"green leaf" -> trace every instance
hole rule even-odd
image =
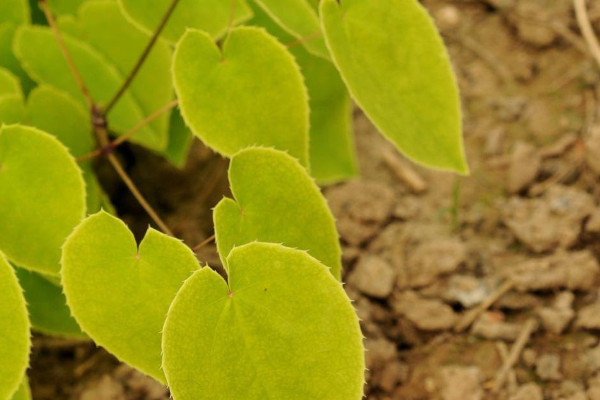
[[[0,66],[5,67],[20,79],[22,88],[27,94],[35,84],[29,77],[13,54],[12,49],[12,44],[16,28],[16,26],[12,23],[0,23]]]
[[[89,153],[95,146],[89,113],[76,100],[66,93],[47,85],[41,85],[33,90],[30,94],[27,103],[27,120],[29,124],[45,131],[58,138],[70,151],[73,156],[79,157]],[[91,161],[87,161],[79,164],[83,172],[83,177],[86,184],[87,202],[88,213],[99,211],[106,196],[102,190],[93,172]]]
[[[189,30],[178,43],[174,58],[173,70],[175,87],[179,98],[182,115],[193,133],[213,149],[227,156],[231,156],[241,149],[254,145],[272,146],[287,151],[306,165],[308,157],[308,140],[309,120],[308,99],[302,76],[293,58],[283,45],[262,29],[253,27],[240,27],[233,30],[223,46],[223,54],[209,36],[198,30]]]
[[[216,272],[207,267],[195,273],[183,286],[170,308],[165,325],[163,339],[163,365],[173,396],[178,400],[221,399],[277,399],[296,400],[317,399],[360,400],[362,396],[364,365],[362,338],[357,317],[351,304],[340,283],[335,280],[324,266],[304,252],[287,248],[276,244],[252,243],[234,249],[228,257],[229,283],[225,282]]]
[[[0,250],[18,266],[50,275],[58,275],[59,271],[60,249],[66,237],[85,215],[85,188],[81,173],[75,161],[64,146],[53,136],[34,128],[17,125],[0,127],[0,208],[0,220],[2,224],[0,231]]]
[[[213,38],[220,38],[226,31],[229,25],[231,17],[231,0],[180,0],[164,29],[161,37],[173,42],[177,41],[184,33],[187,28],[193,28],[200,29],[206,32]],[[127,16],[149,34],[154,32],[168,8],[173,0],[149,0],[142,2],[138,0],[118,0],[121,6]],[[250,18],[251,13],[245,0],[235,0],[233,24],[238,24]]]
[[[321,17],[327,44],[334,60],[353,97],[382,133],[397,146],[408,157],[427,166],[464,173],[468,173],[463,147],[459,94],[455,79],[444,44],[426,10],[415,0],[341,0],[341,4],[336,0],[323,0],[321,4]]]
[[[84,107],[68,94],[48,85],[41,85],[33,90],[30,94],[27,103],[27,119],[29,124],[45,131],[57,137],[69,150],[74,157],[79,157],[91,152],[95,145],[93,137],[91,121],[89,114]]]
[[[27,377],[25,376],[20,385],[19,388],[15,394],[13,394],[12,398],[9,400],[31,400],[31,394]]]
[[[348,179],[357,176],[358,172],[354,145],[352,123],[352,104],[349,94],[336,69],[330,62],[311,54],[301,46],[294,46],[289,49],[295,57],[305,80],[310,101],[310,157],[311,175],[320,183],[328,184]],[[250,24],[263,27],[283,43],[290,43],[294,38],[284,31],[263,11],[257,7],[253,7],[254,16]]]
[[[193,134],[185,124],[178,108],[172,112],[169,127],[169,142],[165,153],[165,157],[176,166],[179,168],[183,168],[187,160],[189,150],[193,141]]]
[[[15,267],[18,279],[23,289],[32,326],[34,330],[48,334],[63,337],[67,337],[86,338],[73,318],[66,304],[66,299],[60,287],[55,285],[40,275],[36,273]]]
[[[44,27],[24,26],[18,29],[14,41],[14,52],[30,76],[39,83],[46,83],[66,92],[85,104],[83,97],[50,29]],[[89,45],[79,40],[63,35],[64,40],[69,51],[95,101],[105,103],[112,97],[119,87],[123,79],[117,69],[100,54]],[[129,130],[146,117],[140,106],[130,94],[126,93],[111,112],[108,118],[109,123],[113,129],[119,133],[123,133]],[[156,132],[149,127],[143,127],[131,140],[152,149],[160,151],[166,147],[166,135]]]
[[[18,78],[14,76],[12,72],[5,68],[0,67],[0,95],[10,94],[23,96],[20,84]]]
[[[30,13],[29,4],[27,0],[2,0],[0,3],[0,23],[10,22],[17,24],[30,23]]]
[[[330,55],[321,32],[321,28],[319,18],[315,10],[307,0],[254,0],[266,13],[288,33],[298,40],[310,53],[326,59],[330,59]]]
[[[25,371],[29,363],[30,337],[30,325],[27,315],[27,311],[22,291],[12,268],[0,252],[0,322],[0,361],[0,399],[9,399],[18,389],[25,376]]]
[[[140,31],[127,20],[122,13],[117,2],[110,0],[97,0],[85,3],[78,12],[77,20],[83,36],[89,44],[99,51],[118,69],[122,76],[127,76],[133,69],[149,40],[148,36]],[[171,72],[172,51],[165,41],[157,41],[132,83],[129,90],[143,112],[147,116],[159,109],[173,99],[173,90]],[[160,136],[162,141],[166,144],[169,118],[169,113],[165,113],[153,121],[148,125]]]
[[[46,0],[54,14],[59,15],[75,15],[80,6],[88,0]]]
[[[25,108],[21,94],[6,94],[4,95],[0,95],[0,124],[10,124],[19,123],[23,121],[25,117]]]
[[[103,211],[89,217],[80,224],[64,244],[62,262],[62,282],[70,309],[83,330],[96,342],[124,361],[163,382],[165,378],[161,369],[161,331],[168,308],[182,284],[199,266],[193,252],[180,241],[150,229],[138,248],[133,235],[122,221]]]
[[[333,275],[339,279],[341,268],[341,251],[333,217],[322,194],[303,167],[294,159],[285,153],[274,149],[258,148],[249,148],[238,153],[232,158],[229,169],[229,177],[231,188],[235,201],[225,197],[214,210],[214,222],[217,246],[223,263],[227,266],[226,259],[232,248],[254,241],[281,243],[286,246],[306,250],[314,257],[330,268]]]

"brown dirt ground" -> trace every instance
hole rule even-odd
[[[499,399],[600,399],[600,300],[598,294],[600,243],[600,106],[600,69],[591,58],[577,28],[570,0],[425,0],[446,39],[459,79],[464,102],[466,146],[472,173],[468,178],[418,168],[399,157],[359,111],[355,115],[362,179],[325,189],[343,239],[346,289],[356,302],[366,338],[368,370],[366,391],[368,399],[435,399],[454,400]],[[167,390],[88,343],[76,343],[36,335],[30,374],[34,399],[81,399],[85,400],[168,399]],[[187,166],[182,172],[142,150],[130,146],[120,153],[134,179],[178,235],[192,245],[211,235],[210,210],[227,190],[226,163],[196,142]],[[121,215],[139,237],[150,221],[103,164],[98,166],[104,183]],[[219,262],[213,246],[208,246],[198,257],[216,267]],[[600,2],[590,1],[590,18],[600,33]]]

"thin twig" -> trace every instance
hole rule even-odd
[[[306,37],[300,38],[294,41],[287,44],[286,47],[290,48],[303,44],[309,41],[322,35],[322,33],[320,30],[307,35]]]
[[[46,0],[39,0],[40,8],[41,8],[52,31],[57,41],[58,45],[77,84],[90,109],[94,106],[94,102],[87,87],[66,46],[55,19]]]
[[[192,247],[192,251],[195,253],[210,243],[215,239],[215,235],[213,234],[204,240],[200,243]]]
[[[137,187],[121,165],[116,157],[112,152],[107,152],[107,158],[117,173],[141,206],[142,206],[147,213],[163,232],[171,236],[174,236],[172,232],[162,220],[141,193]],[[99,142],[102,148],[107,148],[110,144],[107,131],[104,125],[105,121],[101,117],[97,117],[102,120],[94,120],[95,131]]]
[[[84,162],[110,152],[129,139],[137,132],[165,113],[178,105],[178,100],[175,99],[151,114],[124,134],[108,144],[107,147],[96,149],[89,153],[75,159],[78,162]]]
[[[537,323],[535,319],[528,319],[526,322],[519,336],[511,349],[510,353],[504,362],[502,367],[496,375],[495,382],[494,392],[498,392],[503,386],[506,378],[509,372],[517,362],[522,351],[527,344],[532,334],[535,330],[537,326]]]
[[[477,307],[465,313],[461,319],[457,323],[454,328],[455,332],[462,332],[466,329],[485,311],[490,307],[499,299],[505,294],[511,290],[514,286],[514,283],[511,279],[505,282],[482,303]]]
[[[600,44],[595,34],[587,13],[586,5],[585,0],[574,0],[574,5],[576,17],[579,27],[591,53],[594,58],[600,67]]]
[[[146,47],[143,51],[137,62],[119,89],[103,110],[104,115],[108,114],[131,84],[147,58],[159,37],[170,17],[178,4],[179,0],[172,0],[171,3],[162,18]]]
[[[174,236],[172,232],[168,227],[161,219],[155,211],[150,205],[140,192],[129,176],[120,164],[115,155],[111,153],[107,155],[107,157],[112,166],[136,199],[163,232],[171,236]]]
[[[124,142],[128,140],[138,131],[146,126],[153,121],[161,116],[168,111],[177,106],[179,102],[176,98],[151,114],[127,132],[113,141],[110,146],[118,146]]]

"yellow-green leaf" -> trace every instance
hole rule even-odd
[[[165,39],[175,42],[182,36],[187,28],[193,28],[205,31],[213,38],[219,38],[227,31],[231,18],[231,0],[180,0],[161,34]],[[143,2],[136,0],[119,0],[120,5],[128,17],[149,34],[155,31],[168,8],[173,0],[147,0]],[[251,13],[245,0],[235,0],[234,7],[234,17],[232,22],[234,25],[251,18]]]
[[[227,156],[231,156],[241,149],[255,145],[270,146],[287,151],[304,165],[308,164],[308,140],[309,120],[308,99],[302,76],[293,58],[283,45],[261,28],[250,27],[234,28],[223,46],[222,52],[207,34],[196,30],[189,30],[179,42],[175,53],[173,69],[175,88],[180,101],[181,112],[187,124],[196,135],[211,148]]]
[[[320,8],[325,37],[333,59],[355,100],[384,135],[395,144],[407,157],[430,167],[464,173],[468,171],[463,149],[460,104],[457,86],[445,47],[430,17],[417,0],[322,0]]]
[[[225,265],[227,256],[233,248],[254,241],[281,243],[286,246],[306,250],[314,257],[330,268],[333,275],[339,279],[341,270],[341,251],[333,217],[322,194],[306,171],[298,162],[286,153],[272,149],[260,148],[249,148],[238,153],[230,160],[229,177],[232,192],[235,200],[224,198],[214,210],[214,220],[217,246],[221,257]]]
[[[14,272],[12,268],[0,252],[0,370],[0,399],[10,399],[17,391],[25,376],[25,371],[29,363],[30,337],[30,327],[24,297]]]
[[[234,249],[228,257],[228,283],[216,272],[207,267],[197,272],[184,284],[169,310],[163,333],[163,365],[172,394],[178,400],[229,399],[259,400],[270,399],[300,400],[315,399],[360,400],[363,396],[364,362],[362,339],[357,316],[341,284],[332,277],[327,268],[304,252],[274,244],[252,243]]]
[[[60,249],[66,237],[85,215],[85,189],[82,175],[73,158],[64,146],[53,136],[34,128],[17,125],[5,125],[0,128],[0,204],[0,220],[2,224],[0,231],[0,251],[4,252],[8,259],[21,267],[50,275],[58,275],[59,271]]]
[[[81,328],[97,343],[124,361],[161,381],[165,380],[161,367],[161,331],[168,308],[182,284],[198,267],[198,262],[190,249],[178,240],[150,229],[138,248],[133,235],[122,221],[102,211],[85,219],[68,238],[63,247],[62,266],[62,281],[68,304]]]

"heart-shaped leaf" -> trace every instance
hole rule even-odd
[[[117,2],[110,0],[97,0],[88,2],[82,5],[77,14],[77,21],[81,36],[115,66],[123,77],[129,74],[149,41],[148,36],[140,31],[127,20],[121,11]],[[172,52],[168,44],[163,41],[158,41],[151,50],[130,86],[130,92],[146,116],[151,114],[172,100],[173,94],[171,71]],[[166,142],[169,116],[168,112],[153,120],[149,125]]]
[[[19,268],[15,268],[20,285],[23,289],[32,326],[34,330],[47,334],[62,337],[67,337],[86,338],[72,316],[66,304],[66,300],[61,288],[40,275],[36,273]]]
[[[173,68],[174,82],[184,120],[194,133],[211,148],[227,156],[231,156],[241,149],[255,145],[271,146],[288,152],[307,166],[308,159],[308,140],[309,120],[308,99],[302,76],[293,58],[283,45],[262,29],[254,27],[241,27],[233,30],[224,44],[222,53],[209,35],[200,31],[190,30],[183,36],[176,49]]]
[[[295,57],[304,77],[308,91],[310,111],[310,157],[311,175],[320,183],[326,184],[348,179],[356,176],[358,172],[354,145],[352,123],[352,104],[349,94],[336,69],[330,62],[311,54],[302,46],[293,46],[289,49]],[[291,43],[294,39],[273,21],[271,17],[258,7],[253,7],[254,18],[248,24],[263,27],[283,43]]]
[[[318,14],[307,0],[253,0],[266,12],[287,32],[291,35],[307,49],[310,53],[326,59],[330,58],[329,53],[322,35]]]
[[[325,200],[320,191],[306,171],[296,160],[287,154],[278,150],[263,148],[250,148],[241,151],[232,158],[229,169],[229,177],[231,190],[235,200],[224,198],[214,210],[214,219],[217,247],[225,266],[227,256],[233,248],[253,241],[280,243],[286,246],[306,250],[314,257],[330,268],[333,275],[339,279],[341,268],[341,252],[334,220]]]
[[[182,287],[169,310],[163,333],[164,369],[174,398],[178,400],[227,399],[261,400],[268,399],[304,400],[313,399],[358,400],[362,397],[364,366],[362,338],[357,317],[351,304],[340,283],[333,278],[326,267],[304,252],[274,244],[252,243],[234,249],[228,257],[229,283],[208,267],[196,272]]]
[[[193,28],[200,29],[208,33],[212,38],[219,38],[225,33],[230,23],[237,24],[251,18],[251,13],[245,0],[235,0],[233,12],[234,16],[231,22],[231,0],[180,0],[172,14],[162,33],[162,37],[170,41],[177,41],[184,33],[187,28]],[[148,0],[141,2],[137,0],[119,0],[122,8],[132,21],[136,22],[138,26],[149,34],[155,31],[168,8],[173,0]]]
[[[63,247],[62,268],[62,281],[68,304],[75,318],[85,333],[116,356],[160,381],[165,380],[161,367],[161,331],[168,308],[182,284],[198,267],[198,263],[192,251],[178,240],[150,229],[138,248],[133,235],[122,221],[102,211],[85,219],[68,238]]]
[[[27,316],[27,311],[22,291],[12,268],[0,252],[0,322],[0,375],[0,399],[9,399],[18,389],[25,376],[25,371],[29,363],[30,337],[30,325]]]
[[[46,83],[66,92],[84,104],[84,100],[81,93],[50,28],[35,26],[23,26],[18,29],[14,39],[14,52],[29,75],[39,83]],[[94,100],[100,103],[105,103],[111,98],[120,86],[123,79],[118,70],[96,50],[88,44],[63,34],[63,39],[89,90]],[[112,128],[119,133],[123,133],[134,127],[145,118],[145,112],[129,92],[124,94],[109,115],[108,120]],[[132,141],[158,151],[164,150],[167,140],[165,132],[158,132],[147,126],[137,132]]]
[[[34,128],[17,125],[0,127],[0,208],[0,220],[2,224],[0,231],[0,248],[10,260],[18,266],[46,274],[58,276],[59,271],[60,249],[66,237],[85,215],[85,188],[81,173],[75,161],[64,146],[53,136]]]
[[[460,104],[457,86],[445,47],[430,17],[417,0],[323,0],[320,8],[326,41],[334,61],[355,100],[384,135],[411,159],[431,167],[464,173],[468,172],[463,149]]]

